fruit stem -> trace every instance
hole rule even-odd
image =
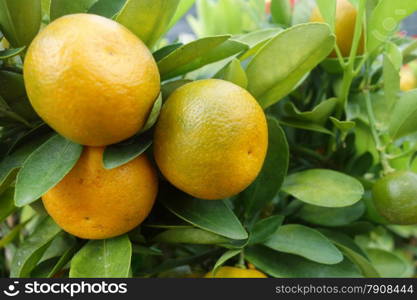
[[[236,266],[243,269],[247,269],[246,268],[244,257],[244,250],[242,250],[239,255],[239,260],[237,265]]]

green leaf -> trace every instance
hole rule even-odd
[[[417,2],[414,0],[388,1],[384,0],[379,2],[375,9],[372,12],[367,28],[367,50],[371,53],[375,51],[380,45],[384,43],[397,31],[399,23],[408,16],[417,11]]]
[[[97,0],[76,0],[78,1],[70,0],[51,0],[50,9],[50,20],[52,21],[62,16],[70,14],[81,13],[86,13],[88,10]]]
[[[282,99],[285,96],[292,91],[302,78],[323,60],[333,50],[335,39],[327,25],[323,24],[310,23],[306,24],[297,25],[281,32],[272,39],[257,53],[248,66],[247,73],[249,82],[248,89],[258,100],[263,107],[267,107]],[[304,42],[307,35],[309,38],[309,43]]]
[[[384,54],[383,67],[384,89],[385,100],[385,104],[390,112],[393,106],[398,101],[400,93],[400,76],[399,72],[402,65],[402,54],[398,46],[391,42],[387,44],[386,50]]]
[[[339,263],[343,260],[343,256],[339,250],[323,235],[319,232],[311,228],[305,226],[294,224],[280,226],[278,229],[264,244],[266,246],[277,251],[298,255],[319,263],[326,264],[335,264]]]
[[[36,228],[34,232],[25,239],[15,254],[12,261],[10,273],[10,277],[14,278],[19,277],[28,277],[39,260],[40,260],[54,238],[61,232],[61,228],[49,217],[45,217],[42,221]]]
[[[247,49],[247,45],[237,41],[229,39],[231,35],[224,35],[220,36],[208,37],[196,40],[180,47],[171,52],[171,53],[158,62],[159,71],[160,71],[162,79],[165,80],[179,76],[209,64],[219,61],[237,54]]]
[[[180,0],[172,0],[168,1],[164,0],[126,0],[125,4],[115,18],[115,20],[125,26],[135,34],[151,49],[155,44],[168,29],[169,24],[177,9]]]
[[[340,226],[347,225],[357,220],[364,214],[365,210],[365,206],[363,202],[360,201],[351,206],[345,207],[323,207],[307,204],[303,205],[302,208],[298,211],[297,216],[304,220],[308,222],[316,225],[329,226]]]
[[[248,83],[247,76],[244,69],[243,69],[239,60],[235,58],[214,77],[219,78],[228,81],[229,81],[245,89],[246,88]]]
[[[103,240],[91,240],[74,256],[71,262],[70,272],[69,274],[70,278],[113,278],[117,277],[124,278],[128,277],[131,264],[132,246],[130,241],[126,234],[115,238]]]
[[[336,128],[340,130],[341,132],[345,133],[349,131],[355,127],[356,123],[353,121],[342,121],[337,119],[333,117],[330,117],[330,119]]]
[[[323,125],[327,120],[335,108],[337,104],[338,100],[337,98],[332,98],[322,102],[318,105],[311,111],[301,112],[292,102],[288,102],[285,107],[285,112],[288,117],[304,121]]]
[[[180,87],[193,81],[185,79],[181,79],[179,80],[170,81],[168,82],[163,84],[161,88],[161,92],[163,97],[163,102],[165,102],[174,91]]]
[[[106,147],[103,157],[103,164],[106,169],[112,169],[118,167],[127,163],[136,158],[142,154],[150,147],[152,143],[151,136],[147,135],[140,135],[128,140],[128,141]]]
[[[248,218],[254,217],[257,212],[275,197],[281,186],[287,173],[289,161],[289,147],[284,132],[275,118],[269,117],[267,118],[268,126],[268,148],[265,161],[260,173],[254,182],[240,194],[239,198],[242,198],[245,206],[245,216]]]
[[[95,14],[106,17],[111,19],[115,17],[125,4],[127,0],[96,0],[96,2],[89,8],[87,12],[91,14]]]
[[[325,21],[329,26],[334,33],[335,27],[336,9],[337,1],[335,0],[316,0],[317,5],[320,11],[321,16],[322,16]]]
[[[397,102],[392,112],[389,127],[389,131],[392,137],[395,139],[408,135],[417,131],[417,122],[415,121],[417,118],[417,90],[413,90],[402,94],[401,98]]]
[[[208,245],[228,243],[230,240],[222,236],[215,234],[214,233],[196,228],[181,228],[179,229],[173,229],[167,230],[157,235],[153,240],[154,242],[169,243],[175,244],[180,243],[197,244]]]
[[[5,233],[0,241],[0,249],[4,248],[5,247],[12,242],[17,237],[18,237],[21,231],[24,227],[26,225],[27,221],[26,222],[20,223],[17,225],[11,230],[6,235]]]
[[[311,278],[334,277],[344,277],[348,278],[355,277],[362,277],[356,266],[347,259],[345,259],[340,263],[332,265],[320,264],[295,255],[277,252],[264,246],[254,246],[245,250],[245,258],[259,269],[273,277],[280,278]]]
[[[313,169],[292,174],[286,178],[282,190],[300,200],[307,203],[319,206],[328,207],[343,207],[352,205],[359,201],[364,193],[364,189],[361,183],[354,178],[342,173],[331,170],[323,169]]]
[[[171,29],[191,8],[194,5],[195,1],[196,0],[180,0],[179,3],[175,13],[170,22],[167,28],[167,30]]]
[[[165,191],[162,191],[160,199],[169,210],[180,218],[193,225],[200,228],[228,238],[238,240],[248,239],[248,235],[240,222],[231,209],[226,205],[224,201],[201,200],[180,192],[170,189]]]
[[[14,181],[19,169],[30,154],[42,144],[45,140],[47,136],[28,141],[24,144],[19,147],[14,151],[3,159],[0,163],[0,194]]]
[[[152,108],[147,120],[144,125],[140,132],[141,133],[145,132],[146,131],[152,127],[156,122],[159,116],[161,110],[162,104],[162,94],[160,93],[158,97],[155,101]]]
[[[226,262],[237,255],[241,253],[241,250],[229,250],[222,254],[222,255],[216,262],[211,272],[211,273],[215,275],[220,267]]]
[[[262,29],[255,31],[239,36],[235,37],[235,39],[248,45],[249,49],[238,56],[241,61],[242,61],[256,54],[263,46],[280,32],[284,29],[278,28],[265,28],[267,29]]]
[[[324,229],[320,229],[320,232],[324,234],[328,238],[336,245],[345,256],[360,268],[361,271],[364,276],[373,278],[380,277],[378,272],[371,263],[363,252],[355,243],[350,237],[342,233],[328,230]]]
[[[248,245],[251,245],[261,243],[266,241],[271,235],[275,233],[284,220],[284,216],[280,215],[276,215],[269,217],[259,220],[254,226],[249,237]]]
[[[14,204],[14,197],[13,199],[14,194],[14,190],[13,188],[9,188],[1,194],[0,195],[0,222],[2,222],[11,214],[16,210],[16,208]]]
[[[272,19],[274,23],[286,26],[290,26],[291,24],[291,14],[292,14],[290,1],[286,0],[272,0],[271,3],[271,13]]]
[[[311,131],[313,131],[334,136],[333,132],[324,127],[324,126],[307,121],[299,120],[292,118],[284,118],[279,121],[282,125],[306,130]]]
[[[0,53],[0,60],[2,60],[14,57],[15,56],[21,54],[26,47],[24,45],[23,47],[10,49],[1,50]]]
[[[55,135],[36,150],[27,158],[18,174],[16,179],[15,202],[16,206],[20,207],[32,203],[63,179],[66,174],[71,170],[78,160],[82,152],[83,147],[68,140],[59,135]]]
[[[154,58],[157,62],[161,60],[175,50],[180,47],[183,46],[183,43],[174,43],[161,48],[154,52],[153,55]]]
[[[407,270],[407,266],[405,262],[400,258],[396,255],[394,253],[379,249],[366,249],[371,262],[382,277],[394,278],[403,277]]]
[[[41,0],[0,0],[0,27],[2,32],[8,41],[15,49],[23,46],[28,46],[39,30],[41,22]]]

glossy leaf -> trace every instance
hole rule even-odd
[[[360,249],[350,237],[342,233],[323,229],[319,231],[324,234],[328,238],[339,248],[341,252],[355,264],[356,264],[361,271],[364,276],[373,278],[380,277],[379,273],[371,263],[364,252]]]
[[[329,130],[322,125],[316,124],[309,121],[307,121],[291,118],[284,118],[280,120],[280,124],[287,126],[306,130],[311,131],[313,131],[333,136],[333,132]]]
[[[88,10],[97,0],[76,0],[78,1],[70,0],[51,0],[50,9],[50,20],[52,21],[62,16],[70,14],[81,13],[86,13]]]
[[[248,81],[247,76],[244,69],[243,69],[239,60],[235,58],[225,67],[225,68],[221,70],[219,75],[215,76],[224,80],[229,81],[245,89],[247,87]]]
[[[142,129],[141,129],[140,133],[142,133],[146,131],[152,127],[156,122],[159,116],[161,110],[162,104],[162,94],[160,93],[158,97],[155,101],[153,105],[150,113]]]
[[[275,215],[260,220],[256,223],[251,231],[251,232],[248,243],[249,245],[254,244],[256,244],[264,242],[274,234],[282,223],[284,219],[284,216],[280,215]]]
[[[95,14],[103,16],[111,19],[115,17],[125,4],[127,0],[98,0],[89,8],[87,12],[91,14]]]
[[[248,89],[258,100],[263,107],[267,107],[280,100],[290,92],[304,76],[322,61],[330,53],[334,46],[335,40],[328,26],[324,24],[309,23],[295,26],[281,32],[267,43],[256,55],[248,65],[247,72],[249,82]],[[305,36],[309,36],[309,42],[305,43]]]
[[[235,37],[235,39],[248,45],[249,49],[238,56],[241,61],[242,61],[256,54],[263,46],[280,32],[284,29],[278,28],[265,28],[267,29],[262,29],[255,31],[239,36]]]
[[[70,272],[69,274],[70,278],[112,278],[117,277],[124,278],[128,277],[131,263],[132,249],[131,243],[126,234],[115,238],[102,240],[90,240],[80,251],[76,253],[71,262]]]
[[[354,128],[356,124],[354,121],[341,121],[333,117],[330,117],[330,119],[336,128],[340,130],[342,132],[347,132]]]
[[[220,267],[226,262],[237,255],[241,253],[241,250],[229,250],[222,254],[222,255],[217,261],[214,266],[211,272],[211,273],[215,275]]]
[[[0,50],[0,60],[2,60],[6,59],[11,58],[22,53],[25,48],[25,46],[18,48],[14,48],[10,49]]]
[[[335,23],[336,11],[337,0],[316,0],[317,5],[320,11],[321,16],[322,16],[325,21],[334,32],[335,27]]]
[[[21,207],[35,201],[50,189],[56,185],[72,168],[78,160],[81,154],[83,147],[64,138],[59,135],[55,135],[36,150],[27,158],[17,176],[16,181],[15,200],[16,206]]]
[[[278,229],[264,244],[266,246],[277,251],[298,255],[319,263],[326,264],[335,264],[339,263],[343,260],[343,256],[339,250],[324,236],[319,232],[311,228],[302,225],[292,224],[280,226]]]
[[[248,235],[240,222],[231,209],[226,205],[224,201],[213,201],[197,199],[183,193],[169,189],[169,190],[163,192],[160,198],[165,206],[173,213],[182,219],[192,224],[197,227],[231,239],[240,240],[247,239]]]
[[[28,277],[33,269],[41,258],[53,239],[61,232],[61,228],[49,217],[45,217],[32,234],[26,238],[17,250],[13,258],[10,273],[10,277]]]
[[[180,0],[172,0],[168,1],[164,0],[126,0],[125,4],[115,18],[115,20],[125,26],[135,34],[151,49],[155,44],[168,29],[171,20],[176,12]]]
[[[175,44],[170,44],[166,46],[159,49],[153,53],[154,60],[158,62],[175,50],[180,47],[183,46],[183,43],[173,43]]]
[[[165,102],[174,91],[180,87],[193,81],[185,79],[180,79],[178,80],[170,81],[162,85],[161,90],[163,98],[163,102]]]
[[[370,260],[375,267],[379,274],[383,277],[394,278],[403,277],[407,270],[407,266],[403,260],[393,253],[379,249],[366,249],[369,256]]]
[[[151,136],[147,135],[140,135],[129,140],[125,142],[109,146],[105,149],[103,157],[103,161],[105,169],[112,169],[120,166],[127,163],[132,160],[136,158],[142,154],[150,147],[152,143]]]
[[[39,30],[41,22],[41,0],[0,0],[0,28],[9,43],[15,48],[26,46],[28,46]]]
[[[170,79],[197,69],[206,65],[235,55],[247,49],[247,45],[237,41],[229,39],[230,35],[224,35],[220,36],[208,37],[196,40],[188,44],[182,46],[176,49],[157,63],[163,80]]]
[[[319,124],[324,124],[327,120],[335,108],[338,100],[336,98],[332,98],[322,102],[318,105],[311,111],[301,112],[292,102],[288,102],[285,108],[285,112],[288,117],[308,122]]]
[[[417,2],[413,0],[403,0],[399,1],[380,1],[376,7],[372,12],[367,29],[367,47],[369,52],[373,52],[390,37],[395,33],[401,20],[402,20],[416,11],[417,11]]]
[[[292,174],[286,178],[282,190],[300,200],[307,203],[319,206],[328,207],[343,207],[352,205],[359,201],[364,193],[364,189],[361,183],[354,178],[342,173],[331,170],[321,169],[313,169]]]
[[[214,233],[196,228],[180,228],[178,229],[171,229],[163,232],[157,235],[153,240],[154,242],[171,243],[175,244],[180,243],[197,244],[208,245],[228,243],[230,240],[222,236],[215,234]]]
[[[391,111],[393,106],[398,100],[400,92],[400,76],[399,72],[402,65],[402,54],[398,46],[391,42],[387,44],[386,51],[384,54],[383,66],[384,88],[385,100],[387,108]]]
[[[16,150],[4,158],[0,163],[0,194],[14,181],[19,170],[29,155],[42,144],[45,140],[46,136],[45,137],[32,140],[17,148]]]
[[[365,207],[364,203],[360,201],[351,206],[345,207],[323,207],[307,204],[303,205],[303,207],[298,211],[297,216],[306,221],[313,224],[325,226],[340,226],[347,225],[359,219],[363,215],[365,211]]]
[[[178,6],[174,15],[171,19],[169,24],[167,28],[167,30],[171,29],[187,12],[191,9],[195,2],[195,0],[180,0]]]
[[[245,207],[245,216],[249,218],[253,217],[258,211],[274,198],[278,191],[279,191],[287,172],[289,161],[289,149],[285,134],[275,118],[268,117],[268,148],[265,161],[260,173],[256,179],[247,189],[243,191],[239,197],[243,200]]]
[[[403,94],[402,96],[396,104],[391,116],[391,120],[389,126],[389,132],[393,138],[399,138],[409,134],[417,131],[417,122],[415,121],[417,118],[417,90],[413,90]]]
[[[245,250],[245,257],[250,263],[254,264],[257,268],[273,277],[282,278],[305,278],[338,277],[362,277],[356,266],[347,259],[345,259],[340,263],[332,265],[320,264],[295,255],[277,252],[264,246],[254,246]]]
[[[14,197],[13,199],[14,194],[14,190],[13,188],[9,188],[2,193],[0,193],[0,222],[2,222],[11,214],[16,210],[16,208],[14,204]]]

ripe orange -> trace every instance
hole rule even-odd
[[[80,159],[72,170],[64,178],[60,183],[46,193],[42,198],[45,208],[58,225],[68,232],[81,238],[90,239],[104,239],[120,235],[129,231],[138,225],[147,217],[151,210],[157,194],[158,184],[156,172],[144,154],[133,160],[119,167],[110,170],[104,169],[102,162],[104,148],[98,147],[86,147]]]
[[[89,14],[75,14],[62,17],[49,24],[34,40],[28,50],[24,65],[24,77],[26,89],[32,105],[41,118],[59,133],[71,140],[84,145],[95,146],[102,146],[118,142],[128,138],[138,132],[143,126],[159,93],[160,87],[160,78],[156,63],[146,46],[130,31],[118,23],[106,18]]]
[[[245,269],[234,267],[226,266],[224,266],[219,268],[215,275],[212,274],[212,272],[207,273],[204,277],[207,278],[267,278],[267,276],[263,273],[255,269]]]
[[[226,81],[213,79],[191,82],[174,91],[163,106],[155,131],[154,142],[154,155],[157,163],[162,173],[174,186],[195,197],[203,199],[220,199],[232,196],[242,191],[255,179],[261,168],[266,154],[268,139],[268,133],[266,119],[263,111],[257,102],[247,91],[236,85]]]
[[[336,42],[343,56],[346,57],[350,55],[350,53],[354,36],[355,26],[357,14],[357,9],[351,4],[349,0],[337,0],[336,12],[335,27]],[[309,21],[313,22],[317,22],[324,23],[325,21],[321,15],[317,6],[313,11]],[[358,53],[359,55],[363,54],[364,48],[364,40],[362,35],[358,49]],[[330,56],[333,57],[337,56],[335,51],[333,51]]]

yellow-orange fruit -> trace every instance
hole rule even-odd
[[[247,91],[236,85],[226,81],[215,79],[207,79],[186,84],[172,93],[164,105],[155,129],[154,144],[154,155],[159,168],[163,174],[174,186],[195,197],[203,199],[220,199],[232,196],[242,191],[256,178],[263,164],[267,149],[268,139],[268,132],[265,114],[257,102]]]
[[[86,147],[74,168],[53,188],[46,193],[42,198],[46,210],[56,223],[66,231],[78,237],[88,239],[105,239],[126,233],[141,223],[149,214],[156,198],[158,187],[158,181],[156,172],[150,162],[144,154],[126,164],[110,170],[104,169],[102,161],[104,148],[100,147]]]
[[[417,88],[417,80],[413,71],[409,66],[403,66],[400,71],[400,89],[403,91],[408,91]]]
[[[224,266],[219,268],[215,274],[214,276],[212,272],[207,273],[204,277],[207,278],[267,278],[267,276],[263,273],[255,269],[244,269],[235,267],[225,266]]]
[[[335,21],[335,28],[336,42],[341,52],[342,56],[349,57],[352,45],[354,36],[356,19],[357,15],[357,9],[353,6],[349,0],[337,0],[336,12]],[[315,7],[310,18],[310,22],[317,22],[324,23],[325,21],[322,16],[318,7]],[[359,55],[363,54],[364,48],[364,40],[362,34],[360,41],[357,54]],[[335,51],[333,51],[330,56],[335,58],[337,55]]]
[[[160,91],[160,79],[158,69],[152,55],[143,43],[130,31],[116,22],[100,16],[89,14],[74,14],[59,18],[51,23],[37,35],[29,47],[24,64],[24,76],[25,84],[30,101],[35,110],[44,121],[62,135],[75,142],[91,146],[102,146],[112,144],[128,138],[138,132],[143,126]]]

